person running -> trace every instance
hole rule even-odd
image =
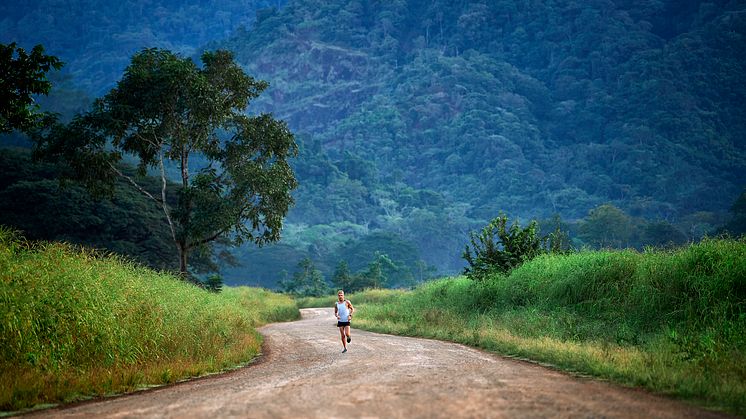
[[[355,310],[350,301],[345,299],[343,290],[338,290],[338,300],[335,305],[335,315],[338,320],[337,325],[339,329],[343,346],[343,353],[347,352],[347,343],[351,343],[350,328],[350,324],[354,310]]]

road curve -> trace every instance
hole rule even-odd
[[[225,374],[129,395],[36,412],[29,416],[58,417],[129,417],[210,418],[215,417],[288,418],[397,417],[412,418],[427,417],[615,417],[702,418],[723,416],[672,400],[594,380],[577,378],[533,364],[500,357],[460,345],[438,341],[377,334],[353,329],[350,350],[343,355],[332,309],[303,309],[301,321],[268,325],[260,329],[265,338],[265,354],[259,363]]]

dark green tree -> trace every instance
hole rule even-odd
[[[547,250],[551,253],[569,253],[573,251],[573,249],[568,231],[569,226],[563,222],[559,214],[554,214],[548,222],[547,228],[553,231],[546,236],[546,244]]]
[[[588,215],[579,225],[580,238],[586,243],[592,246],[601,248],[606,247],[616,248],[629,247],[633,239],[637,233],[637,226],[633,221],[625,212],[613,205],[609,204],[605,204],[591,210]]]
[[[335,260],[344,260],[348,262],[352,271],[359,272],[368,268],[372,260],[378,259],[381,253],[391,260],[391,265],[384,274],[391,278],[396,275],[397,282],[407,282],[414,279],[413,270],[417,261],[421,259],[416,247],[412,242],[405,240],[398,234],[378,231],[364,236],[358,239],[349,241],[337,249],[337,256]]]
[[[290,192],[298,184],[287,160],[298,152],[294,138],[285,123],[269,115],[247,116],[246,111],[250,101],[258,96],[267,86],[267,82],[254,80],[235,63],[231,53],[224,51],[204,52],[201,69],[190,59],[180,57],[166,50],[146,49],[134,55],[117,87],[95,103],[90,111],[78,116],[67,126],[55,125],[37,137],[38,155],[60,158],[69,164],[72,176],[82,181],[93,192],[99,194],[112,193],[116,178],[123,178],[134,188],[146,196],[162,210],[178,255],[180,274],[188,277],[188,256],[192,250],[208,245],[220,238],[229,239],[236,245],[248,240],[259,245],[279,240],[283,219],[293,202]],[[138,173],[144,176],[149,168],[160,172],[162,184],[160,194],[152,194],[142,187],[137,176],[129,176],[117,166],[125,154],[138,161]],[[178,190],[169,191],[166,173],[169,163],[177,167],[180,180]],[[189,160],[196,155],[208,163],[194,173]]]
[[[14,130],[27,131],[38,126],[46,114],[39,112],[39,106],[34,103],[33,95],[47,95],[52,85],[46,78],[46,73],[52,69],[60,70],[63,64],[57,57],[44,54],[44,49],[42,45],[36,45],[29,54],[14,43],[7,44],[0,44],[0,133],[8,133]]]
[[[464,274],[471,279],[478,280],[486,279],[489,275],[499,272],[508,272],[523,263],[545,252],[547,238],[542,238],[539,234],[537,221],[533,220],[525,228],[521,227],[517,221],[508,227],[508,216],[500,215],[492,220],[488,225],[483,228],[479,234],[472,232],[470,236],[470,245],[467,244],[462,257],[467,261],[468,266],[464,268]]]
[[[422,282],[433,277],[437,272],[437,268],[434,266],[428,265],[426,261],[422,260],[418,260],[415,264],[417,271],[416,282]],[[415,285],[413,283],[407,285]]]
[[[353,287],[354,281],[354,277],[351,273],[348,265],[346,261],[340,261],[335,269],[332,279],[332,284],[335,288],[351,292]]]
[[[315,266],[313,261],[307,257],[300,261],[295,272],[291,278],[287,278],[279,281],[280,288],[283,292],[303,296],[312,296],[317,297],[325,295],[330,292],[329,287],[322,274]]]
[[[31,240],[60,241],[92,247],[125,256],[130,259],[159,270],[178,268],[177,261],[173,256],[173,246],[161,212],[148,202],[148,198],[129,188],[122,182],[111,200],[96,200],[83,188],[72,183],[61,189],[59,180],[61,169],[58,165],[32,160],[30,151],[18,148],[0,148],[0,223],[24,232],[24,236]],[[157,190],[159,186],[155,178],[148,178],[144,186],[148,190]]]
[[[646,223],[642,228],[642,235],[641,240],[643,245],[647,246],[664,247],[680,246],[687,242],[687,236],[675,226],[664,220]]]
[[[383,288],[391,284],[393,279],[391,275],[402,270],[385,254],[377,251],[374,258],[368,265],[366,269],[356,275],[354,283],[351,291],[355,291],[372,288]]]
[[[368,289],[380,288],[386,283],[386,279],[383,273],[382,266],[377,260],[373,260],[365,270],[356,275],[355,287],[354,291]]]

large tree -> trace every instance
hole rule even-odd
[[[235,63],[231,54],[225,51],[204,52],[200,68],[191,60],[160,49],[147,49],[135,55],[116,88],[95,103],[89,112],[79,115],[68,126],[54,125],[38,140],[38,152],[43,155],[59,157],[68,162],[73,175],[86,184],[95,193],[111,192],[116,178],[121,177],[162,209],[178,254],[180,272],[187,277],[189,252],[219,239],[229,239],[237,243],[247,240],[260,245],[279,240],[283,219],[293,202],[290,192],[298,184],[287,160],[298,153],[294,138],[284,122],[265,114],[250,116],[246,113],[250,101],[258,96],[267,86],[267,82],[254,80]],[[125,154],[137,160],[139,175],[144,176],[150,168],[161,174],[161,189],[157,192],[144,188],[136,177],[126,175],[118,166]],[[167,171],[174,166],[178,168],[179,186],[175,190],[167,180]],[[197,171],[190,162],[196,155],[203,164]]]
[[[52,84],[46,79],[46,73],[52,69],[60,70],[62,63],[57,57],[45,54],[43,45],[36,45],[29,54],[23,48],[17,47],[14,42],[7,45],[0,43],[0,133],[7,133],[14,130],[27,131],[37,126],[45,114],[38,111],[38,106],[34,102],[33,95],[48,94]]]
[[[604,204],[591,210],[588,215],[579,225],[580,238],[586,243],[597,248],[623,248],[630,247],[637,233],[637,225],[625,212],[611,204]]]

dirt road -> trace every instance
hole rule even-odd
[[[502,358],[459,345],[437,341],[384,335],[354,330],[349,352],[343,354],[331,309],[304,309],[302,321],[269,325],[259,330],[266,336],[266,353],[260,363],[230,373],[121,397],[34,413],[46,417],[245,417],[269,418],[402,417],[407,418],[458,417],[720,417],[716,414],[640,391],[622,388],[596,381],[576,378],[529,363]]]

